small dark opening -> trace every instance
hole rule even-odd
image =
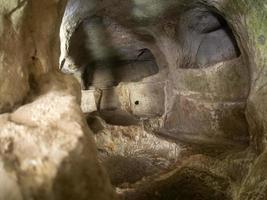
[[[141,103],[139,101],[135,101],[135,105],[139,105]]]

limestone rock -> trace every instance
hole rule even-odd
[[[1,200],[8,200],[4,197],[8,195],[14,186],[13,200],[28,199],[45,199],[49,200],[72,199],[85,199],[108,200],[115,199],[113,190],[105,173],[99,164],[96,157],[96,151],[92,137],[92,133],[87,127],[79,106],[77,97],[70,91],[75,91],[79,87],[75,81],[70,78],[52,75],[53,79],[49,81],[49,84],[42,84],[51,89],[45,91],[32,102],[21,107],[13,113],[0,116],[0,146],[1,164],[0,173],[2,174],[0,184]],[[7,178],[7,182],[1,181]],[[57,78],[59,82],[55,81]]]
[[[32,51],[32,48],[28,45],[29,41],[23,37],[23,28],[22,24],[24,23],[23,19],[24,19],[27,1],[20,3],[14,0],[8,1],[0,1],[0,45],[1,43],[0,52],[0,113],[7,111],[11,109],[17,104],[22,102],[29,91],[28,74],[29,69],[26,66],[30,64],[30,59],[26,57],[27,53]]]
[[[62,200],[69,199],[112,200],[116,198],[108,177],[98,162],[98,158],[107,169],[113,184],[120,187],[117,191],[126,199],[183,199],[262,200],[267,198],[266,167],[267,122],[266,43],[267,1],[235,0],[196,0],[192,1],[180,0],[55,0],[0,0],[0,114],[0,189],[0,200]],[[62,72],[75,73],[81,84],[70,77],[57,73],[58,63]],[[86,120],[80,108],[81,101],[83,111],[90,115]],[[84,95],[81,100],[81,87]],[[89,124],[95,135],[89,130]],[[97,144],[96,150],[93,138]]]
[[[0,7],[0,114],[0,140],[0,200],[14,200],[45,199],[49,200],[74,199],[110,200],[116,198],[107,176],[97,160],[95,147],[91,132],[87,125],[80,108],[80,87],[76,80],[56,72],[59,56],[59,28],[67,0],[31,0],[19,1],[13,0],[9,1],[1,0]]]

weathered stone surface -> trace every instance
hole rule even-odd
[[[255,163],[251,169],[250,170],[246,179],[245,179],[239,194],[237,198],[247,200],[251,199],[255,199],[259,200],[267,198],[266,177],[267,172],[266,171],[266,167],[267,157],[266,152],[264,152],[256,159]]]
[[[49,200],[68,199],[80,199],[105,200],[116,199],[113,189],[109,182],[108,177],[98,162],[96,155],[96,150],[92,135],[87,125],[80,108],[80,87],[77,81],[70,77],[60,74],[56,70],[58,65],[59,51],[59,28],[66,1],[50,0],[44,1],[40,0],[12,1],[0,1],[0,83],[0,112],[13,111],[0,115],[0,200],[14,200],[45,199]],[[14,106],[25,104],[18,108]]]
[[[73,4],[69,1],[61,29],[61,58],[64,66],[64,70],[79,71],[84,84],[91,89],[99,88],[103,90],[99,106],[96,111],[105,113],[105,119],[111,121],[107,115],[116,118],[124,111],[140,119],[146,119],[160,117],[164,123],[159,128],[170,130],[176,129],[195,138],[220,143],[225,139],[236,140],[240,137],[244,140],[248,138],[247,123],[245,117],[245,106],[250,87],[250,80],[248,67],[244,60],[245,56],[239,56],[236,51],[236,41],[223,17],[203,6],[184,10],[177,5],[181,12],[176,19],[162,14],[156,24],[150,20],[145,24],[131,22],[138,19],[127,5],[119,1],[122,12],[130,12],[130,17],[122,19],[116,8],[108,6],[108,2],[103,2],[95,6],[100,13],[97,18],[83,12],[82,4],[88,9],[92,9],[90,3],[77,2]],[[141,76],[146,66],[146,59],[150,60],[153,56],[141,58],[145,53],[144,49],[148,49],[153,54],[157,55],[153,61],[157,63],[159,70],[157,74],[153,74],[140,80],[134,80],[136,72]],[[131,68],[135,69],[135,61],[144,69],[134,70],[132,74],[124,73],[120,68],[119,64],[109,57],[118,56],[118,60],[130,63]],[[217,27],[209,32],[196,30],[197,28],[204,29],[205,24]],[[200,54],[206,61],[201,67],[198,58]],[[197,22],[196,16],[202,17],[204,21]],[[78,51],[83,55],[83,61],[80,63],[80,57]],[[211,35],[215,39],[205,42]],[[109,83],[113,82],[122,83],[118,86]],[[127,23],[133,23],[132,27],[128,27]],[[136,56],[138,48],[141,54]],[[106,63],[115,62],[114,66]],[[220,50],[219,43],[224,44]],[[127,78],[131,74],[134,79]],[[115,73],[118,69],[122,74]],[[214,141],[208,138],[214,136]],[[104,67],[98,69],[99,64]],[[202,45],[207,45],[203,50]],[[72,65],[66,60],[71,60]],[[73,17],[69,18],[71,12]],[[193,23],[195,28],[191,28]],[[80,34],[81,30],[85,33]],[[188,99],[183,101],[179,99]]]
[[[27,58],[27,53],[31,52],[32,48],[28,45],[29,41],[23,38],[24,29],[23,24],[25,23],[24,18],[27,5],[26,1],[19,3],[16,1],[6,1],[2,0],[0,8],[0,51],[0,113],[7,111],[13,108],[16,104],[21,103],[29,91],[28,74],[29,69],[26,66],[30,64],[30,57]]]
[[[64,16],[60,32],[61,42],[60,68],[65,72],[75,72],[83,89],[91,89],[82,99],[82,108],[86,113],[92,112],[87,121],[94,131],[101,160],[108,170],[113,183],[122,187],[118,190],[124,199],[233,199],[237,200],[250,199],[260,200],[266,198],[266,131],[267,127],[266,80],[266,38],[267,28],[266,0],[259,1],[241,0],[195,0],[189,2],[185,0],[105,0],[101,1],[85,0],[70,0]],[[116,199],[107,177],[99,165],[91,134],[80,108],[80,88],[75,81],[55,72],[59,56],[59,27],[66,0],[39,0],[11,1],[0,0],[0,114],[0,142],[0,200],[45,199]],[[101,117],[110,123],[127,126],[111,126],[102,121]],[[172,139],[179,140],[183,145],[174,143]],[[120,66],[115,70],[111,70],[115,65]],[[147,56],[148,49],[153,56]],[[93,74],[98,76],[90,79]],[[180,154],[181,147],[184,151]]]
[[[76,91],[80,90],[75,80],[59,75],[50,75],[49,79],[44,79],[43,86],[44,92],[35,98],[33,102],[21,107],[13,113],[0,116],[0,138],[1,172],[4,178],[11,177],[7,186],[1,179],[0,188],[4,200],[5,195],[8,196],[13,185],[18,189],[17,195],[14,199],[74,199],[115,199],[115,197],[106,175],[98,163],[96,156],[96,151],[90,130],[88,129],[80,109]]]
[[[166,136],[171,136],[170,133],[175,134],[176,138],[186,138],[197,146],[201,146],[196,152],[212,154],[210,160],[220,157],[222,152],[230,157],[224,159],[220,168],[221,172],[215,175],[208,170],[214,171],[214,165],[198,161],[208,168],[199,170],[193,169],[185,170],[188,174],[192,173],[190,185],[201,181],[194,179],[195,176],[208,178],[214,185],[206,187],[213,190],[206,190],[197,184],[193,189],[199,197],[191,197],[191,187],[184,187],[184,191],[190,191],[184,195],[175,194],[182,199],[188,198],[211,199],[244,199],[247,193],[256,194],[253,180],[254,175],[266,177],[265,170],[257,170],[264,162],[257,161],[249,174],[248,171],[254,158],[250,158],[250,152],[257,150],[260,154],[265,149],[266,143],[265,139],[266,127],[266,72],[266,47],[264,38],[266,33],[266,1],[251,2],[246,0],[242,1],[209,0],[205,1],[153,1],[148,0],[140,1],[125,1],[115,0],[113,1],[103,1],[99,4],[92,4],[77,0],[73,7],[69,4],[70,11],[64,19],[65,24],[61,27],[62,53],[61,61],[67,61],[65,66],[70,71],[79,69],[71,55],[71,39],[75,32],[75,26],[78,27],[84,19],[88,22],[94,14],[92,5],[96,6],[98,16],[111,19],[117,22],[126,29],[132,31],[134,38],[143,42],[143,46],[151,50],[159,67],[158,78],[146,77],[155,86],[160,82],[167,79],[163,94],[161,89],[158,96],[164,95],[164,98],[155,97],[155,93],[138,87],[138,84],[148,83],[144,80],[139,80],[139,83],[123,83],[117,88],[119,92],[109,93],[113,97],[104,105],[109,105],[109,109],[117,107],[133,115],[139,115],[150,113],[163,113],[159,119],[147,115],[140,118],[140,122],[151,131],[162,133],[167,132]],[[152,196],[143,196],[150,189],[142,184],[140,196],[131,196],[135,199],[142,198],[164,199],[164,190],[160,192],[163,196],[155,196],[152,189]],[[170,186],[181,184],[179,190],[185,184],[183,171],[181,167]],[[144,91],[147,96],[153,98],[135,111],[135,103],[141,105],[139,101],[132,99],[139,99]],[[113,40],[115,34],[125,36],[123,31],[118,31],[116,26],[106,26]],[[248,146],[248,139],[251,139],[250,145],[252,150],[239,153],[231,153],[243,145]],[[108,41],[106,47],[121,48],[119,44]],[[198,190],[219,194],[219,196],[205,196]],[[120,39],[123,45],[132,40],[126,37]],[[227,190],[227,194],[213,192],[218,190]],[[97,39],[107,41],[107,37],[102,36]],[[131,92],[127,91],[127,84],[131,85]],[[120,112],[113,112],[115,118]],[[89,44],[88,50],[95,49]],[[101,114],[101,105],[97,111]],[[225,167],[226,162],[232,167]],[[217,187],[212,187],[219,184],[223,188]],[[266,185],[262,183],[263,192]],[[106,49],[102,46],[105,42],[100,45],[101,49]],[[260,160],[264,160],[264,153]],[[260,195],[254,199],[261,199]],[[244,167],[240,167],[244,161]],[[150,180],[144,184],[150,184]],[[164,70],[168,72],[163,75]],[[109,6],[113,4],[119,6]],[[192,163],[192,159],[187,164]],[[242,170],[242,174],[237,173]]]
[[[167,141],[158,138],[154,135],[148,133],[141,126],[129,126],[125,127],[121,126],[111,126],[102,121],[104,128],[96,132],[95,133],[96,144],[101,153],[99,155],[100,159],[110,176],[111,180],[114,185],[124,187],[128,185],[150,176],[154,176],[161,173],[161,171],[168,170],[169,168],[173,168],[183,150],[185,150],[180,145],[173,142]]]

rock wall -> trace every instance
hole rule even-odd
[[[51,0],[40,0],[10,1],[0,0],[0,7],[0,103],[0,159],[0,200],[55,199],[86,199],[105,200],[116,199],[113,189],[110,184],[107,176],[97,161],[96,150],[91,133],[84,119],[80,107],[80,87],[77,81],[70,77],[57,73],[59,53],[59,29],[66,1]]]
[[[264,166],[266,162],[266,129],[267,125],[266,106],[266,32],[266,19],[267,15],[266,8],[267,1],[231,0],[226,1],[222,0],[184,1],[168,1],[140,0],[126,1],[115,0],[113,1],[103,1],[99,4],[93,1],[76,1],[69,15],[65,19],[61,31],[61,47],[62,51],[61,60],[63,71],[73,72],[78,71],[80,67],[70,55],[71,39],[76,29],[84,19],[89,20],[93,15],[109,17],[136,33],[141,39],[144,35],[147,41],[157,45],[161,54],[165,54],[156,61],[163,60],[169,71],[168,79],[176,90],[174,93],[168,93],[167,98],[172,98],[168,95],[177,94],[180,98],[175,99],[172,108],[169,102],[167,114],[172,115],[167,124],[170,128],[176,126],[178,120],[182,126],[178,127],[184,135],[183,139],[192,139],[188,133],[198,133],[195,138],[202,139],[206,142],[210,139],[218,145],[226,141],[248,142],[246,151],[237,153],[232,151],[237,147],[236,143],[225,149],[223,162],[219,166],[219,172],[226,180],[230,180],[230,196],[234,199],[266,199],[266,179],[267,173]],[[210,11],[213,11],[224,18],[235,39],[237,44],[232,43],[226,30],[218,30],[218,22],[212,15],[205,18],[213,25],[205,28],[205,19],[202,27],[197,25],[201,18],[194,12],[188,14],[178,26],[178,15],[194,7],[198,12],[203,7]],[[231,59],[239,56],[239,61],[234,62],[230,61],[221,63],[210,68],[205,68],[205,64],[227,58]],[[214,163],[217,163],[215,156],[211,158],[213,164],[206,164],[200,159],[195,159],[210,169],[205,171],[216,172]],[[198,68],[191,65],[191,56],[196,56],[196,60],[202,67]],[[192,53],[190,48],[182,49],[185,42],[191,44]],[[189,30],[185,30],[183,24],[188,25],[189,18],[193,23],[189,25]],[[226,69],[223,65],[228,66],[230,70],[224,74],[219,70]],[[168,16],[164,16],[164,10],[170,8]],[[213,55],[216,49],[220,50],[220,55]],[[200,48],[196,48],[199,43],[201,39]],[[202,150],[208,148],[204,144]],[[207,34],[204,40],[200,38]],[[236,51],[236,44],[240,52]],[[189,54],[189,58],[182,55]],[[208,34],[210,30],[213,34]],[[222,175],[223,170],[226,174]],[[118,6],[109,6],[113,4]],[[136,92],[138,88],[134,87]],[[160,25],[161,21],[164,25]]]
[[[136,116],[148,119],[150,114],[163,115],[164,123],[162,119],[147,120],[143,125],[153,131],[160,127],[177,129],[177,120],[181,131],[185,133],[183,139],[200,138],[209,143],[210,137],[215,146],[203,145],[199,146],[199,140],[194,148],[186,146],[185,155],[179,158],[176,168],[161,176],[139,182],[122,192],[124,199],[135,199],[194,198],[192,194],[200,195],[201,199],[215,199],[256,200],[267,199],[266,167],[267,99],[266,69],[267,0],[196,0],[191,2],[171,0],[96,1],[82,0],[69,0],[69,9],[65,14],[60,30],[60,26],[67,0],[25,0],[21,1],[9,0],[0,0],[0,192],[0,200],[57,199],[74,199],[111,200],[117,198],[105,172],[97,161],[97,153],[91,132],[80,108],[81,98],[81,86],[73,77],[63,75],[57,72],[58,64],[63,72],[77,72],[85,63],[81,60],[81,66],[77,66],[70,54],[72,37],[77,29],[84,21],[94,16],[94,27],[98,22],[96,15],[108,16],[129,29],[136,27],[135,34],[148,43],[156,43],[150,47],[159,67],[159,72],[164,72],[163,76],[150,77],[141,81],[152,80],[148,90],[137,84],[121,84],[115,92],[121,99],[109,99],[112,90],[104,94],[104,102],[97,102],[92,108],[96,110],[101,106],[112,110],[119,100],[123,109]],[[120,146],[121,142],[126,148],[127,138],[131,138],[130,145],[139,150],[135,138],[147,138],[140,143],[149,143],[150,139],[140,128],[133,127],[136,134],[134,138],[120,126],[113,130],[107,124],[108,134],[104,131],[96,139],[99,146],[109,144]],[[240,51],[236,51],[236,45],[223,28],[208,34],[218,28],[218,19],[211,15],[207,17],[212,26],[208,27],[196,27],[199,17],[192,8],[198,8],[199,5],[218,14],[225,19],[235,38]],[[111,53],[112,44],[106,43],[107,49],[94,41],[88,41],[101,48],[91,49],[95,57],[106,59]],[[190,19],[189,30],[184,28],[187,23],[178,22],[179,9],[188,8],[185,19]],[[206,64],[235,58],[241,55],[235,62],[225,62],[217,64],[213,69],[205,68]],[[200,68],[193,67],[184,54],[195,56]],[[185,41],[191,45],[193,51],[181,51]],[[169,83],[162,88],[153,85],[163,79]],[[99,97],[98,91],[93,91],[94,95],[85,100],[92,102]],[[225,75],[219,73],[221,69],[237,69]],[[139,89],[147,94],[155,92],[160,89],[157,97],[139,93]],[[102,27],[98,27],[97,31],[88,34],[94,35],[102,32]],[[238,143],[245,140],[245,148],[239,148]],[[213,55],[214,49],[220,49],[220,55]],[[173,144],[167,148],[176,151],[177,146]],[[238,106],[233,109],[233,101],[240,101]],[[233,85],[221,84],[225,81],[232,81]],[[115,120],[112,114],[106,113],[109,119]],[[59,51],[59,35],[61,39],[61,55]],[[165,16],[163,12],[171,7],[170,12]],[[222,149],[217,148],[226,140],[222,139],[227,139]],[[120,174],[121,170],[115,168],[114,173]],[[157,143],[157,137],[153,136],[151,140]],[[125,115],[115,121],[125,120]],[[121,44],[121,40],[115,37],[114,40]],[[161,65],[167,66],[167,70],[162,70]],[[195,53],[195,45],[201,45]],[[249,80],[240,78],[249,75]],[[149,104],[143,105],[140,98]],[[229,139],[238,142],[229,144]],[[122,154],[118,148],[116,156]],[[161,141],[167,147],[169,142]],[[111,32],[118,27],[113,25]],[[151,21],[152,25],[144,29]],[[136,119],[131,118],[136,126]],[[246,143],[249,133],[249,144]],[[182,26],[176,28],[177,23]],[[106,35],[100,35],[105,39]]]

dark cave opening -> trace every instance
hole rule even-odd
[[[129,48],[120,48],[119,51],[119,55],[116,59],[109,62],[109,65],[105,65],[105,63],[97,62],[87,67],[83,76],[87,86],[87,88],[92,87],[98,88],[113,87],[117,85],[122,82],[138,82],[147,77],[155,75],[159,72],[159,68],[152,53],[149,49],[143,49],[137,50]]]

